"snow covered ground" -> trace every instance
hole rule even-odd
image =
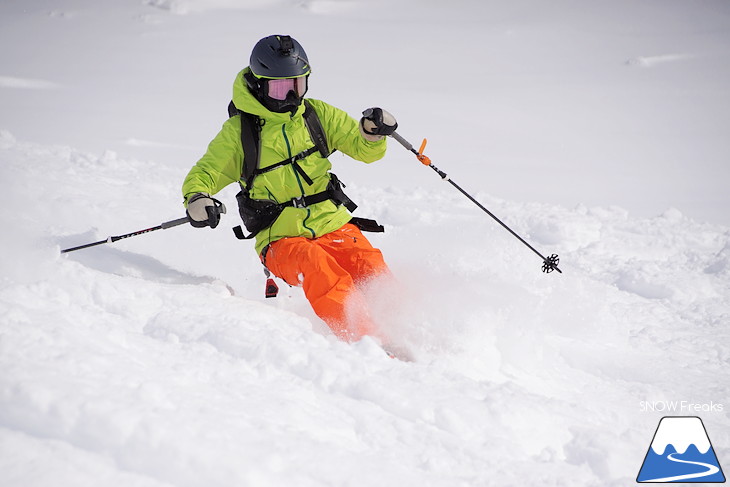
[[[0,483],[4,486],[332,486],[631,485],[634,481],[661,416],[701,415],[721,465],[730,469],[730,229],[727,156],[730,152],[730,4],[724,1],[493,1],[195,0],[34,1],[4,0],[0,10],[0,181],[4,182],[0,226]],[[414,351],[414,363],[388,359],[370,339],[350,346],[334,340],[309,308],[300,289],[284,287],[276,300],[263,299],[263,274],[250,244],[236,241],[229,228],[237,224],[233,188],[219,195],[231,210],[217,230],[177,227],[61,256],[58,250],[151,226],[182,216],[179,184],[224,120],[232,80],[257,39],[272,33],[290,33],[304,44],[314,68],[310,93],[358,115],[363,108],[379,104],[397,115],[401,134],[415,144],[427,136],[433,161],[542,252],[560,254],[562,274],[541,274],[539,258],[391,140],[386,160],[366,167],[337,154],[332,161],[361,215],[385,222],[387,233],[373,236],[398,280],[372,289],[372,304],[381,325]],[[662,405],[678,400],[678,411],[646,411],[646,403]]]

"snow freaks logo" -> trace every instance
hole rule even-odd
[[[640,483],[691,482],[716,483],[722,483],[726,480],[702,421],[699,417],[691,416],[666,416],[661,419],[657,428],[638,475],[636,481]]]

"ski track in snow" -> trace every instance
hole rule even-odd
[[[9,76],[0,76],[0,88],[12,88],[21,89],[42,90],[46,90],[59,88],[59,85],[53,82],[46,80],[25,78]]]
[[[690,59],[693,57],[687,54],[664,54],[666,55],[646,56],[640,56],[627,60],[625,64],[632,66],[636,66],[648,68],[667,63],[678,62]]]

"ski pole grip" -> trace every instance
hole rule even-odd
[[[181,225],[189,222],[189,217],[185,217],[174,220],[164,222],[159,226],[163,229],[166,229]]]
[[[390,135],[396,140],[404,147],[409,151],[413,151],[413,146],[396,132],[394,132]]]

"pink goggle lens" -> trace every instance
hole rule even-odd
[[[302,77],[281,79],[268,79],[268,96],[277,100],[285,100],[290,91],[294,91],[297,96],[301,96],[306,92],[307,80],[305,76]]]

